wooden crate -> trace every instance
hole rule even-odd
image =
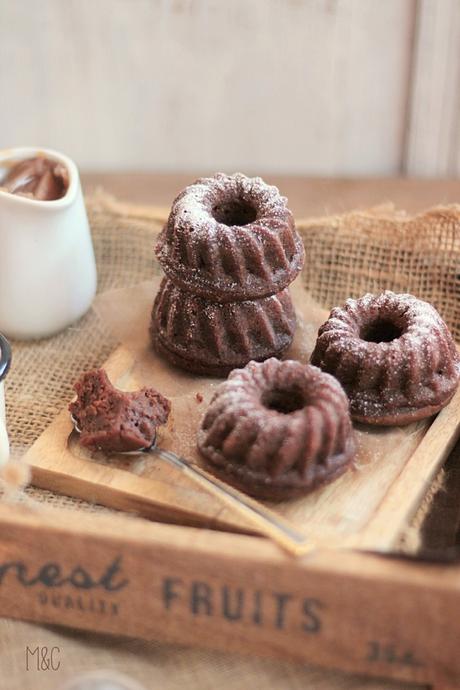
[[[94,630],[289,659],[366,674],[429,683],[439,687],[458,687],[460,664],[457,647],[460,636],[460,565],[417,564],[361,552],[320,550],[302,559],[292,559],[267,539],[195,528],[154,523],[136,518],[97,515],[61,510],[20,508],[0,505],[0,613],[4,616]]]

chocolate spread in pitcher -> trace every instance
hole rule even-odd
[[[42,156],[37,156],[18,162],[12,166],[0,185],[0,189],[9,193],[24,196],[38,200],[49,201],[62,198],[66,194],[69,184],[69,176],[67,168],[61,163]]]

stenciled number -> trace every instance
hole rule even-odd
[[[383,644],[377,641],[369,641],[367,649],[366,661],[371,662],[376,662],[418,667],[424,665],[415,656],[414,652],[410,650],[401,651],[393,644]]]

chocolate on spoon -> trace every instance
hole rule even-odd
[[[69,407],[75,428],[79,431],[81,445],[90,449],[116,453],[137,452],[151,447],[155,442],[157,428],[167,422],[171,407],[169,400],[152,388],[146,388],[133,392],[126,392],[119,390],[112,385],[104,369],[97,369],[84,374],[74,386],[77,396]]]

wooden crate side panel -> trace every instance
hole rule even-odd
[[[0,510],[0,611],[1,615],[115,633],[291,659],[345,670],[422,682],[443,682],[454,685],[460,674],[457,641],[460,636],[460,620],[454,614],[460,605],[460,569],[412,565],[354,553],[319,552],[308,559],[292,560],[263,539],[162,525],[146,525],[141,521],[83,516],[77,530],[74,519],[61,510],[58,528],[56,516],[7,514],[3,506]]]

